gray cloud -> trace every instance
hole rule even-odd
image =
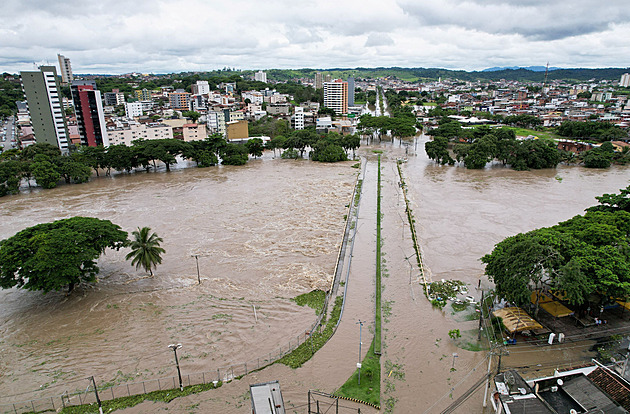
[[[366,47],[381,46],[387,46],[394,45],[394,41],[388,34],[380,33],[371,33],[368,37],[365,44]]]
[[[568,4],[564,2],[545,2],[536,0],[518,1],[445,0],[438,2],[420,2],[412,0],[400,0],[398,3],[404,12],[415,18],[424,26],[454,26],[494,34],[517,34],[536,40],[555,40],[575,36],[605,31],[614,23],[627,23],[630,19],[630,9],[624,0],[611,0],[596,4],[589,0],[575,0]]]
[[[221,3],[204,0],[69,0],[54,2],[47,0],[6,0],[0,3],[0,70],[12,72],[31,68],[33,62],[56,62],[56,54],[61,53],[71,58],[75,73],[171,72],[185,70],[211,70],[226,66],[246,69],[261,68],[414,66],[480,69],[491,66],[540,65],[550,61],[554,66],[575,67],[627,66],[630,53],[630,8],[619,0],[596,4],[589,0],[576,0],[568,4],[537,0],[502,1],[498,0],[360,0],[304,2],[295,7],[295,2],[287,0],[236,0]]]

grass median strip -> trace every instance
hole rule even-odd
[[[335,300],[334,306],[330,316],[324,328],[316,332],[312,332],[310,338],[300,345],[290,353],[281,358],[278,362],[286,365],[292,368],[297,368],[301,366],[313,356],[315,352],[321,348],[330,338],[334,332],[336,324],[339,319],[343,297],[339,295]]]
[[[380,374],[381,370],[380,363],[380,357],[374,353],[374,340],[362,362],[360,384],[359,383],[359,370],[357,369],[354,373],[333,395],[356,400],[380,407]]]
[[[103,412],[109,412],[121,409],[132,407],[146,401],[163,402],[167,403],[177,398],[217,388],[221,386],[223,382],[218,382],[216,386],[212,383],[196,385],[185,387],[183,391],[177,389],[173,389],[150,392],[146,394],[142,394],[102,401]],[[96,403],[88,404],[67,407],[58,412],[64,414],[81,414],[98,413],[99,409]]]

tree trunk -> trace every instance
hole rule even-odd
[[[68,295],[74,290],[75,284],[74,282],[70,282],[68,286],[68,290],[66,296]]]

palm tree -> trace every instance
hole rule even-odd
[[[151,230],[149,227],[144,227],[132,232],[134,239],[130,244],[131,252],[126,255],[126,260],[133,258],[131,265],[136,267],[136,269],[142,267],[146,271],[150,272],[150,275],[153,276],[152,269],[162,262],[161,254],[166,252],[164,249],[160,247],[160,243],[164,240],[155,233],[150,234]]]

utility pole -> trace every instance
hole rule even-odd
[[[491,350],[487,358],[489,359],[487,373],[486,387],[485,388],[483,400],[483,405],[484,409],[487,405],[487,397],[489,389],[490,381],[490,375],[491,369],[492,357],[494,354]]]
[[[360,385],[361,371],[361,355],[362,335],[362,330],[363,322],[360,320],[356,323],[360,325],[360,331],[359,350],[358,361],[357,365],[358,371],[358,385]]]
[[[172,344],[168,346],[168,347],[174,351],[174,355],[178,374],[180,389],[180,391],[183,391],[183,385],[180,368],[178,361],[177,353],[176,350],[182,348],[182,345],[178,343],[179,344]]]
[[[198,260],[198,255],[194,254],[196,255],[192,255],[196,260],[196,264],[198,280],[198,284],[201,284],[200,275],[199,265]]]
[[[483,313],[484,296],[484,292],[482,289],[482,292],[480,304],[480,313],[479,320],[478,337],[478,341],[481,340],[482,325]]]
[[[91,376],[91,380],[93,385],[96,399],[99,409],[99,414],[103,414],[102,404],[98,394],[97,388],[95,382],[94,376]]]

